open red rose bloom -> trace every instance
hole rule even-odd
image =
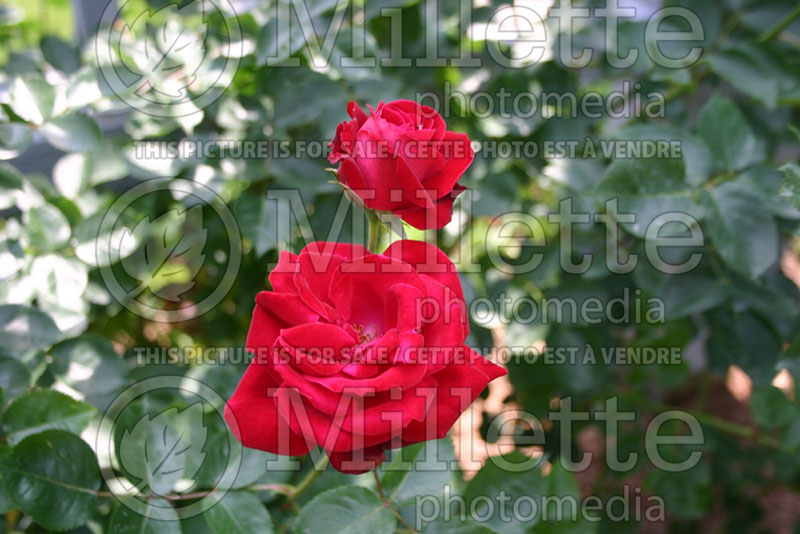
[[[451,220],[454,200],[465,188],[457,183],[474,159],[474,152],[466,134],[447,131],[445,122],[434,109],[408,100],[398,100],[387,104],[381,103],[368,115],[354,102],[349,103],[347,110],[352,119],[339,124],[334,138],[329,144],[331,151],[329,157],[331,164],[339,163],[338,174],[339,181],[353,190],[369,209],[391,212],[418,229],[441,228]]]
[[[236,436],[245,446],[285,455],[301,455],[320,444],[337,470],[357,474],[374,468],[385,459],[385,450],[444,437],[459,416],[493,379],[507,372],[463,344],[469,332],[462,288],[454,265],[441,250],[422,241],[397,241],[382,254],[373,254],[360,245],[314,242],[297,255],[284,251],[269,278],[273,290],[258,293],[246,346],[255,356],[226,408],[225,417]]]

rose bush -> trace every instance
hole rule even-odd
[[[407,100],[398,100],[386,104],[382,102],[368,115],[354,102],[349,103],[347,110],[352,120],[340,123],[330,146],[329,161],[334,164],[339,163],[338,176],[340,182],[356,192],[368,208],[380,211],[390,211],[417,229],[441,228],[451,220],[454,200],[465,188],[457,182],[475,158],[468,135],[447,131],[443,118],[432,108]]]
[[[463,344],[469,332],[463,292],[454,266],[443,252],[428,243],[404,240],[393,243],[384,254],[373,254],[360,245],[312,242],[297,255],[284,251],[269,278],[273,290],[258,293],[246,346],[255,356],[226,408],[226,420],[245,446],[285,455],[302,455],[318,444],[326,451],[334,468],[354,474],[374,468],[384,460],[384,450],[444,437],[456,420],[492,379],[505,374],[505,370]]]

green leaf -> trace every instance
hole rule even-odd
[[[616,195],[625,195],[643,197],[662,195],[668,193],[684,192],[688,189],[685,179],[685,167],[682,159],[672,158],[642,158],[638,159],[617,159],[607,169],[602,180],[595,188],[594,194],[603,200]]]
[[[47,36],[42,38],[40,45],[45,59],[50,65],[59,70],[66,73],[71,73],[77,71],[80,67],[81,63],[79,51],[68,43],[56,36]]]
[[[329,534],[393,534],[397,522],[391,511],[385,507],[377,494],[369,489],[358,486],[340,486],[321,493],[304,506],[294,525],[294,534],[318,534],[322,532]]]
[[[144,514],[122,505],[117,505],[110,518],[108,532],[115,534],[181,534],[179,517],[167,500],[155,498],[150,500]],[[170,517],[170,519],[154,519],[147,514],[156,509],[159,511],[159,517]]]
[[[6,209],[17,205],[17,192],[25,187],[25,177],[13,166],[4,162],[0,162],[0,209]]]
[[[690,185],[686,181],[683,160],[674,158],[668,159],[648,158],[650,159],[618,159],[611,164],[592,194],[602,206],[607,200],[618,199],[617,212],[621,214],[633,214],[636,219],[632,222],[620,223],[625,230],[638,237],[644,237],[656,217],[668,212],[688,213],[698,220],[702,217],[701,210],[695,202]],[[669,235],[669,225],[665,225],[657,235],[664,236]],[[675,223],[675,232],[685,232],[685,225]]]
[[[705,311],[720,305],[729,297],[729,288],[715,277],[691,272],[666,277],[657,294],[663,301],[667,319],[671,321]]]
[[[204,513],[205,520],[216,534],[271,534],[275,532],[271,518],[263,503],[254,494],[238,491],[228,492],[222,500]]]
[[[68,530],[83,524],[93,512],[97,497],[94,493],[100,486],[100,477],[96,459],[91,449],[81,438],[62,430],[51,430],[29,436],[20,442],[8,457],[0,457],[0,465],[3,469],[3,482],[12,500],[22,511],[44,527],[55,530]]]
[[[451,465],[455,462],[451,439],[445,439],[419,443],[394,451],[391,461],[381,465],[379,472],[381,476],[381,482],[386,498],[401,508],[413,503],[419,495],[440,495],[445,485],[452,477]]]
[[[786,195],[782,188],[782,182],[783,174],[778,170],[762,166],[753,166],[737,176],[736,181],[744,184],[762,197],[762,204],[776,217],[792,220],[800,220],[800,210],[791,202],[791,195]]]
[[[750,399],[750,407],[754,420],[762,427],[770,429],[782,427],[790,423],[793,419],[799,415],[793,404],[781,390],[771,385],[763,384],[759,384],[753,388]]]
[[[710,149],[716,163],[717,168],[727,171],[735,171],[743,169],[750,165],[764,161],[766,154],[766,148],[762,139],[756,135],[737,106],[726,98],[716,95],[710,100],[699,114],[697,122],[697,128],[699,135],[703,138]]]
[[[50,370],[59,382],[82,394],[87,402],[101,408],[126,384],[126,369],[122,359],[117,354],[109,341],[98,336],[87,335],[63,341],[55,345],[51,350],[52,362]]]
[[[59,209],[49,204],[45,204],[30,209],[23,214],[23,221],[26,227],[31,245],[45,251],[55,250],[65,245],[70,238],[71,232],[68,220]]]
[[[53,118],[42,125],[40,131],[50,144],[57,148],[66,152],[85,152],[93,150],[99,146],[102,134],[98,125],[92,118],[85,114],[79,113],[70,113]]]
[[[15,356],[23,355],[29,352],[47,349],[57,341],[61,334],[52,319],[46,314],[36,309],[18,305],[5,305],[0,307],[0,352]]]
[[[657,495],[664,500],[664,508],[676,517],[683,519],[699,519],[704,517],[709,513],[711,505],[711,473],[709,462],[701,462],[689,470],[677,472],[672,472],[656,469],[649,472],[644,478],[644,487],[651,495]]]
[[[683,129],[655,124],[637,124],[623,129],[613,135],[613,139],[635,141],[645,141],[680,142],[681,155],[685,165],[686,181],[692,185],[698,185],[704,183],[710,175],[713,165],[711,154],[709,148],[701,138]]]
[[[6,356],[0,356],[0,385],[3,389],[7,400],[13,399],[24,393],[31,385],[31,372],[25,364],[14,358]]]
[[[88,284],[88,270],[85,264],[74,258],[66,258],[58,254],[47,254],[36,258],[33,262],[31,268],[31,278],[36,287],[37,302],[41,308],[50,309],[48,305],[70,309],[81,302],[82,296]],[[58,318],[54,316],[54,320],[59,324]]]
[[[706,238],[710,237],[723,260],[733,270],[747,277],[754,278],[762,274],[778,260],[779,253],[778,230],[773,215],[766,209],[761,201],[761,196],[745,185],[736,181],[724,183],[703,194],[701,204],[705,208]]]
[[[21,123],[5,123],[0,125],[0,159],[9,159],[15,157],[29,147],[33,137],[31,129],[25,124]]]
[[[709,325],[710,334],[706,346],[711,366],[719,372],[725,372],[731,364],[738,365],[757,383],[769,383],[777,372],[777,365],[781,352],[780,342],[763,321],[751,313],[734,311],[731,307],[714,309],[706,314]]]
[[[21,270],[25,264],[25,259],[24,252],[18,241],[8,239],[0,243],[0,280],[7,280],[11,278]]]
[[[0,514],[5,514],[16,508],[16,507],[4,485],[0,482]],[[4,460],[10,456],[12,449],[6,445],[0,443],[0,468],[5,465]],[[2,472],[0,472],[0,480],[2,480]]]
[[[10,105],[13,111],[23,120],[36,124],[40,124],[49,119],[53,111],[55,100],[55,93],[51,85],[39,78],[16,78],[12,84],[10,91]]]
[[[96,413],[96,409],[90,405],[76,400],[64,394],[54,390],[38,390],[23,395],[10,404],[5,413],[3,423],[3,430],[9,443],[14,445],[29,435],[51,429],[64,430],[74,434],[79,434],[85,429],[92,417]]]
[[[269,251],[277,246],[276,214],[269,210],[268,206],[277,206],[276,202],[270,203],[264,196],[252,194],[244,194],[238,198],[234,206],[234,213],[243,235],[251,241],[257,257],[261,257]]]
[[[731,49],[716,52],[709,58],[708,62],[712,71],[730,84],[736,89],[773,110],[776,108],[779,91],[778,81],[768,75],[754,59],[740,50]]]
[[[590,514],[580,510],[582,499],[576,475],[564,468],[561,462],[555,461],[552,465],[552,469],[546,478],[549,485],[548,496],[552,499],[547,501],[547,520],[538,523],[533,530],[533,534],[591,534],[597,531],[597,523],[587,518]],[[576,503],[577,517],[574,521],[568,514],[571,510],[572,503]],[[601,514],[593,514],[599,519]]]
[[[542,503],[542,497],[548,494],[548,481],[543,477],[540,469],[536,467],[521,471],[510,471],[497,463],[504,462],[518,466],[535,461],[519,452],[515,452],[498,458],[490,459],[468,484],[464,493],[464,498],[474,518],[488,517],[482,524],[504,534],[524,534],[541,519],[541,510],[536,510],[532,517],[526,517],[521,514],[509,514],[507,507],[504,514],[499,500],[501,493],[506,504],[523,499],[532,499],[537,503]]]

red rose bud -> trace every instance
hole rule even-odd
[[[391,212],[418,229],[441,228],[452,219],[453,202],[464,187],[456,183],[475,158],[468,135],[447,131],[443,118],[434,109],[406,100],[398,100],[387,104],[381,103],[368,116],[354,101],[348,104],[347,110],[352,120],[340,123],[330,146],[329,160],[333,164],[339,163],[338,173],[339,181],[356,192],[369,209]]]
[[[373,469],[385,459],[385,450],[444,437],[453,424],[492,379],[505,374],[505,370],[463,344],[469,333],[464,295],[455,267],[438,247],[418,241],[396,241],[382,254],[373,254],[360,245],[313,242],[298,255],[284,252],[269,278],[273,290],[258,293],[246,345],[255,356],[225,409],[225,419],[242,445],[283,455],[303,455],[318,445],[325,450],[333,466],[341,472],[358,473]]]

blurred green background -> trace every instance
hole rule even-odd
[[[302,227],[277,237],[277,215],[267,191],[299,188],[317,239],[353,240],[348,223],[340,235],[327,235],[343,193],[329,179],[325,157],[248,158],[222,147],[203,157],[141,158],[141,141],[277,141],[328,143],[352,99],[362,105],[438,94],[441,112],[446,94],[489,95],[497,112],[487,115],[453,96],[445,119],[450,130],[465,132],[483,148],[461,182],[473,190],[469,212],[462,197],[455,207],[470,215],[431,236],[406,228],[409,237],[434,239],[451,257],[471,242],[481,269],[461,276],[468,299],[600,299],[619,312],[632,312],[628,321],[525,321],[498,308],[491,322],[472,316],[469,344],[487,353],[495,346],[593,349],[597,364],[548,364],[542,360],[516,358],[508,364],[510,381],[479,402],[478,432],[484,437],[509,417],[522,445],[529,429],[504,410],[520,408],[544,422],[543,466],[521,474],[506,473],[489,463],[478,475],[455,468],[441,474],[414,469],[400,480],[386,473],[383,483],[400,496],[394,504],[411,525],[416,520],[415,495],[440,495],[448,482],[459,495],[561,495],[663,499],[665,517],[616,519],[600,512],[598,522],[531,519],[507,522],[493,516],[458,526],[441,521],[422,526],[425,533],[696,532],[800,532],[800,411],[793,383],[800,372],[798,331],[800,267],[800,131],[800,19],[795,1],[628,2],[640,15],[620,21],[617,50],[637,49],[639,58],[630,68],[612,68],[605,59],[604,20],[582,18],[574,30],[574,48],[591,47],[594,59],[582,69],[558,61],[557,22],[546,19],[549,53],[543,60],[505,68],[492,59],[490,47],[511,55],[509,43],[479,36],[502,2],[474,2],[471,33],[463,33],[457,1],[437,1],[438,23],[426,24],[426,3],[410,0],[364,2],[366,56],[386,56],[392,45],[391,21],[379,8],[394,7],[402,14],[402,48],[406,58],[425,57],[425,32],[435,34],[441,56],[455,59],[468,49],[482,66],[341,68],[337,59],[350,54],[349,30],[336,40],[330,65],[318,68],[297,27],[279,33],[274,1],[233,0],[206,11],[199,2],[127,1],[115,29],[123,34],[119,65],[148,65],[142,45],[166,27],[176,28],[208,57],[197,71],[185,72],[186,57],[166,54],[178,66],[148,79],[161,90],[196,75],[222,96],[189,115],[171,116],[161,108],[131,107],[104,73],[107,26],[94,37],[104,4],[48,0],[0,2],[0,254],[0,381],[3,415],[0,449],[0,528],[8,532],[181,532],[323,532],[335,498],[351,497],[363,507],[334,512],[359,517],[382,509],[370,477],[351,477],[327,470],[295,505],[277,492],[246,489],[254,484],[297,484],[305,474],[264,468],[270,455],[248,450],[228,506],[172,524],[143,519],[116,503],[96,472],[111,464],[119,476],[136,476],[75,438],[81,434],[90,445],[100,415],[123,388],[146,377],[167,374],[202,380],[227,399],[244,371],[242,362],[144,364],[135,351],[150,347],[242,347],[256,293],[268,287],[268,266],[282,249],[300,251]],[[638,254],[639,266],[628,274],[614,274],[605,266],[606,226],[594,221],[569,228],[576,261],[589,252],[597,257],[588,271],[571,275],[559,267],[559,238],[565,229],[547,219],[563,199],[572,199],[575,211],[599,214],[610,197],[645,222],[666,211],[688,212],[700,222],[705,244],[669,251],[674,264],[699,251],[701,263],[689,273],[668,275],[648,266],[642,227],[623,224],[617,243],[624,254]],[[123,192],[146,180],[165,177],[213,191],[233,213],[241,235],[242,259],[234,284],[208,313],[177,324],[144,317],[119,303],[100,272],[105,268],[146,284],[139,301],[167,311],[201,301],[225,281],[231,238],[214,210],[188,195],[163,191],[131,205],[121,222],[132,246],[109,266],[95,255],[104,213]],[[610,94],[625,90],[626,104],[655,93],[664,96],[663,116],[588,117],[569,106],[524,118],[500,114],[499,93]],[[686,472],[668,473],[647,462],[645,427],[654,414],[672,408],[692,412],[703,427],[702,461]],[[701,59],[683,68],[669,70],[651,61],[644,29],[651,14],[666,6],[686,6],[702,21],[704,40],[669,44],[669,53],[680,56],[693,46],[702,48]],[[559,465],[561,426],[547,412],[568,396],[577,410],[600,411],[610,397],[637,414],[608,445],[597,420],[577,421],[567,437],[573,453],[594,451],[596,459],[589,469],[573,474]],[[213,412],[203,414],[206,447],[191,453],[209,463],[191,485],[166,488],[174,494],[211,489],[224,461],[228,430]],[[203,244],[201,265],[170,257],[180,282],[165,281],[140,254],[160,238]],[[604,157],[601,147],[608,140],[680,140],[680,159]],[[666,347],[682,351],[677,365],[604,363],[603,347]],[[523,142],[542,147],[551,141],[574,141],[578,155],[502,157],[485,148],[496,142]],[[320,37],[342,10],[347,31],[353,6],[318,0],[307,2]],[[191,418],[192,396],[163,395],[143,399],[134,414],[174,407]],[[511,212],[524,212],[543,223],[548,246],[538,246],[522,225],[503,226]],[[503,272],[495,258],[523,264],[536,251],[545,255],[538,269],[518,276]],[[405,529],[391,514],[377,513],[376,524],[354,526],[352,532],[392,532]],[[651,324],[635,317],[633,306],[647,307],[648,299],[662,299],[665,321]],[[603,462],[604,455],[639,453],[634,468],[616,473]],[[299,67],[266,64],[275,47],[299,62]],[[240,57],[226,56],[233,27],[240,28]],[[693,447],[661,447],[666,458],[686,459]],[[220,63],[239,62],[231,78],[216,79]],[[442,457],[455,458],[449,439],[433,445]],[[663,26],[674,31],[687,29],[670,18]],[[686,425],[674,424],[664,432],[687,433]],[[129,428],[144,444],[153,438]],[[517,3],[545,9],[549,2]],[[598,156],[583,158],[588,144]],[[255,518],[236,526],[236,517]],[[404,453],[421,458],[419,448]]]

